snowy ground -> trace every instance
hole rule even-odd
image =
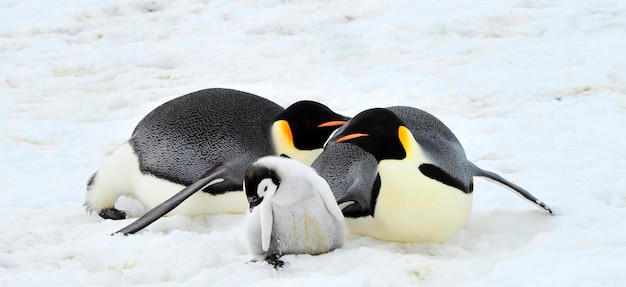
[[[626,2],[617,0],[557,1],[504,0],[500,1],[158,1],[136,0],[34,1],[0,0],[0,286],[410,286],[626,286],[626,37]],[[366,108],[402,104],[424,109],[438,116],[454,131],[465,146],[469,159],[522,185],[556,209],[558,216],[550,217],[499,186],[476,179],[473,215],[465,228],[454,238],[442,244],[402,244],[349,235],[343,248],[322,256],[286,256],[287,268],[278,272],[263,264],[250,263],[242,232],[243,215],[217,215],[192,218],[177,216],[161,219],[141,233],[130,237],[108,235],[132,221],[106,221],[85,212],[82,206],[86,181],[116,147],[128,138],[135,124],[154,107],[174,97],[208,87],[233,88],[258,94],[285,106],[302,98],[322,101],[337,111],[351,116]],[[136,201],[125,199],[119,203],[137,215],[145,211]]]

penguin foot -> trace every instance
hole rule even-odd
[[[113,207],[111,208],[101,209],[99,213],[98,214],[99,216],[105,219],[117,220],[126,219],[126,212],[116,209]]]
[[[267,256],[265,259],[266,262],[271,265],[276,269],[281,268],[283,267],[285,262],[281,260],[279,260],[279,256],[278,256],[274,254]]]

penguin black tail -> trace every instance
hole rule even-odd
[[[518,195],[528,201],[548,212],[550,215],[554,215],[552,209],[543,202],[534,196],[529,192],[517,185],[507,180],[501,176],[495,173],[490,171],[484,170],[474,165],[475,172],[474,173],[475,176],[479,176],[496,182],[506,186],[512,190]]]

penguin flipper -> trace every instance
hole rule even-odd
[[[336,200],[332,194],[332,192],[328,192],[330,193],[320,193],[323,202],[325,207],[330,213],[337,221],[342,222],[344,219],[343,213],[342,213],[340,208],[338,208],[338,204]]]
[[[223,167],[217,170],[212,175],[202,178],[190,185],[186,187],[170,198],[149,211],[131,224],[115,232],[114,234],[121,233],[125,235],[133,234],[149,225],[175,208],[179,205],[186,199],[198,191],[208,186],[225,181],[222,176],[229,171]]]
[[[223,163],[215,163],[203,174],[199,177],[202,178],[212,176],[218,171],[220,171],[220,174],[219,178],[224,179],[220,182],[213,183],[202,188],[202,192],[205,192],[213,195],[217,195],[224,194],[231,191],[238,191],[243,189],[243,185],[242,178],[239,173],[233,171],[239,169],[231,167],[227,170],[221,167],[227,166]],[[227,172],[232,171],[234,172]]]
[[[471,193],[473,188],[471,181],[469,183],[465,183],[458,179],[454,177],[436,165],[427,163],[419,164],[418,170],[424,175],[432,179],[457,189],[465,193]]]
[[[376,203],[380,191],[381,183],[380,175],[377,173],[372,186],[367,186],[366,181],[358,178],[348,189],[346,193],[341,197],[337,199],[337,201],[344,216],[347,217],[354,218],[368,216],[373,216]]]
[[[475,175],[489,179],[506,186],[512,190],[518,195],[528,201],[548,212],[550,215],[554,215],[552,209],[542,201],[534,196],[529,192],[515,184],[507,180],[501,176],[493,172],[481,169],[476,167]]]
[[[261,236],[262,250],[266,252],[269,250],[271,240],[271,236],[273,227],[273,216],[272,205],[270,201],[263,201],[260,206],[260,216],[261,232]]]

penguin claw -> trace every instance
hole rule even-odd
[[[271,265],[276,269],[283,268],[285,262],[281,260],[280,261],[278,256],[274,254],[271,255],[267,256],[265,259],[266,262]]]
[[[99,213],[98,214],[99,216],[105,219],[117,220],[126,219],[126,212],[117,209],[113,207],[109,208],[101,209]]]

